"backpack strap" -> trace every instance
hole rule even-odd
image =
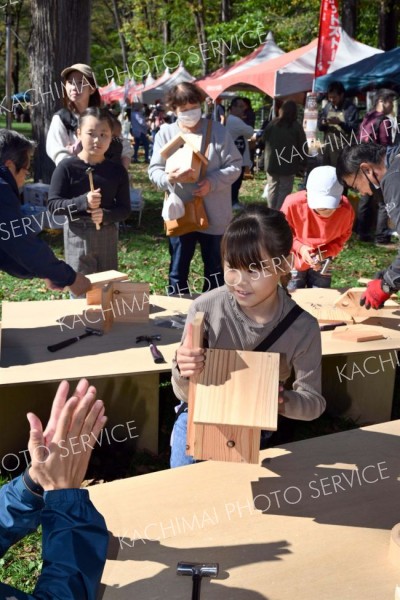
[[[55,114],[59,116],[62,122],[68,133],[75,133],[78,125],[78,120],[76,116],[72,112],[65,108],[63,108],[58,111]]]
[[[283,319],[265,339],[255,348],[252,350],[259,352],[268,350],[282,335],[291,325],[304,311],[301,307],[296,304]]]

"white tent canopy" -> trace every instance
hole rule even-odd
[[[272,57],[264,56],[264,60],[248,65],[253,61],[242,59],[231,68],[221,73],[221,69],[208,77],[199,79],[197,83],[208,95],[215,99],[226,89],[245,89],[249,87],[260,90],[272,97],[293,95],[297,93],[311,91],[313,83],[317,51],[318,39],[314,39],[311,43],[298,49]],[[328,73],[383,51],[358,42],[349,37],[342,29],[335,59],[328,69]],[[266,47],[268,42],[264,43],[260,48]],[[255,51],[247,59],[254,55]]]
[[[151,85],[147,86],[138,92],[136,93],[140,98],[141,102],[148,104],[154,103],[158,99],[162,99],[169,90],[176,85],[183,82],[191,82],[196,79],[187,71],[182,63],[171,75],[166,71],[163,76]]]

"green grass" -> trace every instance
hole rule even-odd
[[[25,135],[28,137],[32,137],[32,127],[31,123],[20,123],[13,120],[11,128],[16,131]],[[6,128],[6,119],[4,115],[0,115],[0,128]]]

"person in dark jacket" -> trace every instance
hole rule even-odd
[[[86,292],[90,287],[90,281],[82,273],[77,273],[66,263],[56,258],[49,246],[45,242],[35,235],[32,225],[31,218],[22,214],[19,196],[19,188],[23,186],[25,179],[30,167],[30,160],[34,147],[33,143],[22,135],[10,130],[0,129],[0,270],[19,278],[44,278],[49,289],[63,289],[67,287],[76,295],[80,295]]]
[[[343,147],[350,144],[358,126],[358,108],[347,98],[345,98],[345,89],[342,83],[334,81],[328,87],[327,94],[328,102],[321,112],[318,119],[318,127],[320,131],[324,132],[324,144],[322,148],[323,156],[323,165],[327,165],[336,166],[338,156]]]
[[[96,399],[96,389],[83,378],[78,384],[73,396],[67,402],[69,386],[66,381],[61,382],[54,399],[50,419],[44,432],[40,419],[31,412],[27,416],[30,426],[30,434],[28,448],[32,461],[23,474],[0,488],[0,557],[4,554],[10,546],[42,525],[43,567],[32,595],[21,592],[0,582],[0,599],[8,598],[16,600],[95,600],[106,558],[108,543],[108,533],[104,519],[91,503],[87,489],[79,489],[86,472],[94,443],[87,443],[88,439],[96,440],[106,422],[103,402]]]
[[[346,185],[362,194],[373,195],[377,190],[381,190],[387,213],[399,234],[400,233],[400,146],[386,147],[369,143],[362,143],[356,146],[344,148],[338,159],[336,170],[338,179],[342,185]],[[368,308],[380,309],[393,292],[400,290],[400,252],[389,267],[378,272],[375,278],[367,286],[366,292],[362,296],[360,303]]]

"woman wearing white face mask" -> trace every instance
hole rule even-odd
[[[190,183],[191,170],[178,168],[166,175],[165,168],[165,159],[160,155],[161,148],[179,133],[187,133],[198,135],[204,142],[209,120],[202,118],[201,103],[204,95],[193,83],[181,83],[170,90],[166,98],[166,105],[177,114],[177,122],[162,126],[156,136],[149,171],[150,180],[161,190],[165,191],[175,185],[175,192],[184,203],[191,200],[195,194],[203,197],[209,223],[209,229],[169,238],[170,261],[168,294],[191,294],[188,282],[190,264],[198,241],[200,245],[204,266],[204,279],[202,291],[207,291],[224,284],[220,253],[220,244],[224,231],[232,216],[231,199],[231,185],[241,174],[242,158],[230,135],[221,124],[213,120],[208,155],[208,164],[205,177],[197,183]],[[195,292],[201,291],[197,285]],[[198,147],[203,148],[201,142]]]

